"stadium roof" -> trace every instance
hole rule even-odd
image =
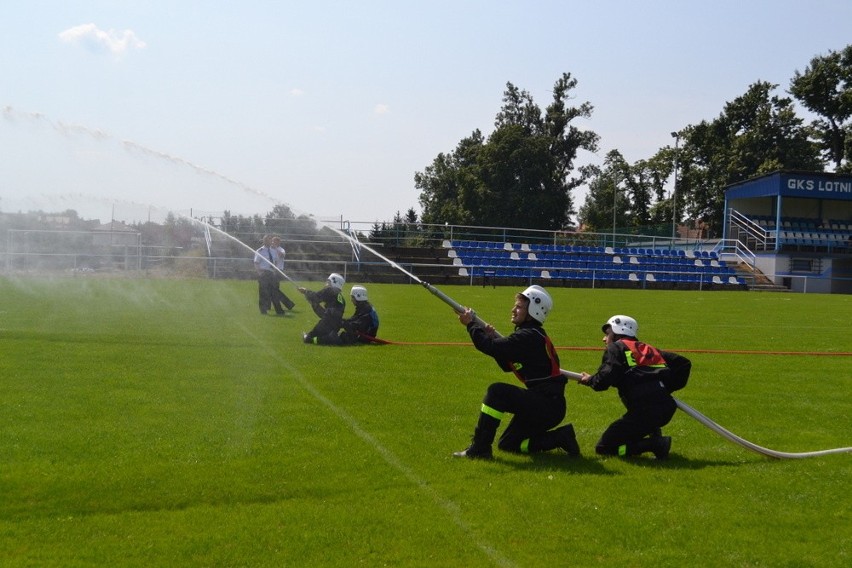
[[[812,199],[824,199],[852,201],[852,175],[846,175],[824,172],[788,171],[777,171],[726,186],[725,193],[726,201],[745,198],[781,196],[786,197],[802,197]]]

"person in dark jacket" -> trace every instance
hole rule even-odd
[[[367,289],[362,286],[352,286],[350,293],[350,297],[355,307],[355,311],[351,317],[342,319],[342,328],[316,338],[316,343],[330,345],[349,345],[370,343],[376,338],[379,327],[379,318],[377,312],[369,301]]]
[[[331,273],[327,279],[325,287],[315,292],[301,287],[297,288],[305,297],[307,301],[320,319],[311,331],[303,334],[303,342],[308,343],[318,343],[317,338],[321,336],[326,336],[331,333],[335,333],[340,329],[345,308],[345,301],[342,291],[345,281],[341,274]]]
[[[343,320],[343,329],[340,335],[344,344],[363,343],[369,343],[371,339],[377,337],[379,326],[379,317],[377,312],[369,301],[367,289],[362,286],[353,286],[349,294],[355,307],[355,311],[353,315]]]
[[[505,413],[512,413],[513,417],[498,441],[498,449],[515,453],[536,453],[561,448],[571,456],[578,456],[580,452],[572,424],[553,429],[564,419],[566,411],[564,392],[567,380],[560,370],[560,364],[555,348],[542,326],[552,306],[552,299],[541,286],[531,286],[516,296],[510,319],[515,326],[514,332],[506,337],[499,336],[492,326],[484,326],[468,308],[458,315],[460,322],[465,325],[476,349],[493,358],[504,372],[513,372],[526,388],[502,382],[493,383],[487,388],[470,446],[464,450],[455,452],[453,456],[480,459],[492,459],[492,443]]]
[[[634,318],[623,315],[617,315],[610,318],[602,327],[606,347],[600,367],[595,374],[581,373],[580,383],[587,385],[598,391],[606,390],[611,386],[616,388],[627,412],[605,430],[596,446],[596,453],[603,455],[633,456],[652,451],[657,459],[667,459],[671,448],[671,437],[661,435],[661,428],[669,423],[678,407],[670,393],[685,386],[691,370],[691,362],[686,358],[675,353],[663,351],[637,340],[638,324]]]

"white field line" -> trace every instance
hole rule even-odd
[[[353,417],[320,392],[300,371],[288,363],[283,357],[276,355],[277,360],[296,380],[303,389],[325,406],[338,418],[348,426],[352,432],[373,449],[386,463],[399,472],[421,492],[447,513],[452,522],[464,532],[468,538],[498,566],[507,567],[516,566],[513,562],[481,538],[465,520],[457,503],[442,496],[424,479],[419,476],[389,449],[384,446],[372,435],[361,427]],[[278,353],[273,345],[265,341],[244,326],[239,325],[243,332],[253,339],[255,343],[265,345],[264,353]]]

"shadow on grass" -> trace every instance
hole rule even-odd
[[[579,457],[569,457],[562,453],[553,452],[549,453],[532,454],[528,456],[516,457],[511,454],[503,454],[495,453],[495,462],[521,470],[538,471],[558,470],[588,475],[620,475],[624,472],[610,470],[606,467],[606,463],[613,460],[637,466],[658,469],[683,470],[699,470],[711,467],[734,467],[744,465],[743,461],[733,461],[694,459],[675,454],[671,454],[668,460],[658,460],[649,456],[639,456],[624,458],[613,456],[584,455]]]
[[[704,469],[708,467],[733,467],[743,465],[743,461],[731,461],[700,459],[689,458],[676,454],[671,454],[668,459],[662,460],[658,460],[649,456],[636,456],[625,458],[619,458],[614,456],[602,457],[603,460],[612,459],[618,459],[630,464],[658,469],[675,469],[698,470]]]
[[[556,470],[586,475],[615,475],[619,472],[607,470],[600,460],[583,456],[579,457],[570,457],[560,452],[551,452],[526,455],[518,455],[499,453],[495,453],[494,461],[498,463],[512,467],[519,470],[526,470],[535,472],[550,471]]]
[[[710,467],[734,467],[743,465],[747,463],[740,460],[722,460],[700,459],[689,458],[676,454],[671,454],[667,460],[657,460],[653,458],[627,458],[628,462],[641,462],[645,465],[652,467],[664,469],[681,469],[698,470]]]

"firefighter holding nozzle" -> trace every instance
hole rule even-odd
[[[299,286],[298,291],[305,296],[307,301],[320,319],[314,327],[308,332],[303,334],[303,342],[308,343],[318,343],[317,338],[336,333],[341,327],[346,303],[343,294],[343,287],[346,281],[339,273],[331,273],[326,280],[326,285],[318,291],[312,291]]]
[[[554,345],[542,326],[553,305],[550,295],[541,286],[533,285],[516,295],[511,312],[511,321],[515,326],[514,332],[506,337],[499,336],[491,325],[486,326],[479,322],[469,308],[459,313],[459,321],[465,325],[476,349],[493,358],[504,372],[513,372],[524,386],[498,382],[490,385],[484,397],[470,446],[464,450],[455,452],[453,456],[477,459],[489,459],[493,457],[492,444],[499,426],[505,414],[510,413],[513,417],[499,439],[498,448],[504,451],[516,453],[535,453],[561,448],[571,456],[578,456],[580,452],[571,423],[555,429],[566,415],[566,403],[564,392],[567,380],[560,370],[560,363]]]

